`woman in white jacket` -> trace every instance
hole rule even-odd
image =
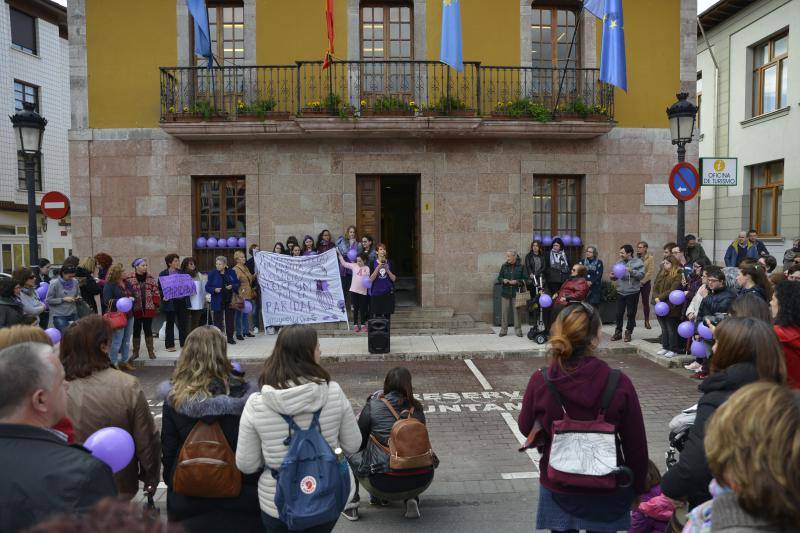
[[[292,416],[296,424],[305,429],[312,423],[313,413],[321,409],[320,424],[322,435],[332,448],[341,448],[347,456],[357,452],[361,443],[361,435],[351,405],[338,383],[331,381],[329,373],[319,364],[321,354],[316,332],[313,328],[302,325],[291,325],[281,329],[271,356],[266,362],[259,380],[260,392],[254,394],[248,399],[241,417],[236,455],[237,466],[244,474],[253,473],[266,466],[260,477],[258,489],[263,522],[268,533],[281,533],[289,531],[286,525],[278,519],[279,513],[275,504],[276,482],[270,471],[279,469],[288,450],[286,442],[290,428],[281,415]],[[331,532],[337,522],[333,521],[307,530],[322,533]],[[355,483],[351,482],[351,492],[355,491]]]

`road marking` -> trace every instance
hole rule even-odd
[[[483,386],[484,390],[492,390],[492,387],[488,381],[485,377],[475,365],[472,360],[468,359],[464,359],[465,363],[482,386]]]
[[[502,473],[501,478],[505,480],[524,479],[539,479],[539,472],[515,472],[513,473]]]
[[[518,428],[518,425],[511,414],[507,412],[502,412],[501,415],[521,446],[523,446],[527,440],[521,433]],[[538,471],[538,467],[540,459],[540,455],[536,449],[529,449],[525,451]]]

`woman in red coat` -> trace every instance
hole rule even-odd
[[[141,341],[140,336],[144,331],[145,343],[150,359],[156,359],[152,331],[152,320],[156,315],[158,306],[160,302],[160,295],[157,282],[153,276],[149,274],[147,260],[143,258],[137,258],[132,264],[133,272],[129,273],[124,280],[134,298],[134,304],[133,313],[134,317],[133,330],[133,352],[129,361],[136,359],[139,355]]]
[[[582,302],[587,298],[590,288],[590,286],[586,278],[587,272],[587,268],[581,264],[574,264],[571,270],[570,276],[561,286],[557,294],[553,299],[553,304],[549,311],[547,319],[547,330],[549,331],[551,325],[564,307],[571,303]]]
[[[786,280],[777,284],[771,299],[771,308],[774,319],[774,328],[783,349],[786,365],[789,385],[794,388],[800,389],[800,282]]]

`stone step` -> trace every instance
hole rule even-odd
[[[395,312],[393,318],[413,317],[418,318],[448,318],[454,316],[454,310],[451,308],[432,308],[410,307],[401,307],[399,306],[395,308]]]
[[[446,335],[465,335],[488,334],[494,334],[493,330],[487,324],[483,327],[465,328],[458,328],[454,329],[442,328],[410,329],[399,329],[392,326],[391,333],[392,336],[423,336]],[[366,339],[366,333],[355,333],[352,329],[348,331],[341,330],[318,332],[319,337],[323,338],[362,337]]]

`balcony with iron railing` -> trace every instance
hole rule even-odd
[[[293,65],[258,66],[180,67],[160,69],[161,123],[164,130],[179,137],[205,139],[216,137],[355,136],[366,134],[389,136],[445,136],[454,135],[589,138],[607,133],[614,125],[613,88],[599,80],[599,69],[559,69],[504,66],[484,66],[476,62],[465,62],[461,73],[437,61],[380,61],[336,61],[325,70],[320,61],[301,61]]]

